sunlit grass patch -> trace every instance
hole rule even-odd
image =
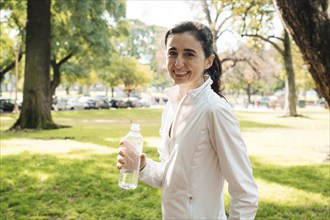
[[[14,155],[4,156],[2,159],[3,165],[1,195],[1,212],[4,218],[10,218],[14,219],[21,218],[27,219],[36,218],[42,216],[45,218],[64,218],[62,217],[87,219],[96,218],[145,218],[146,215],[150,218],[160,218],[160,193],[157,189],[153,189],[140,183],[139,189],[132,191],[125,191],[118,187],[117,182],[119,172],[115,167],[115,160],[116,154],[108,155],[95,155],[91,158],[83,160],[68,159],[56,156],[51,154],[41,155],[36,154],[32,155],[26,152],[19,155]],[[133,210],[131,205],[136,201],[141,201],[135,204]]]
[[[259,198],[261,202],[271,203],[275,205],[282,206],[301,206],[301,207],[313,204],[313,205],[322,207],[326,208],[328,204],[328,199],[326,195],[322,195],[321,193],[311,192],[304,190],[299,189],[299,187],[285,185],[263,180],[258,178],[255,180],[257,180],[259,191]]]
[[[259,209],[257,214],[256,219],[328,219],[330,214],[329,205],[329,196],[325,196],[319,193],[315,193],[304,190],[300,190],[293,186],[289,186],[267,181],[262,180],[257,177],[257,182],[259,190]]]

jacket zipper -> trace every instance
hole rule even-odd
[[[182,104],[187,95],[187,93],[180,101],[175,112],[174,118],[171,126],[170,139],[173,139],[173,136],[175,133],[177,118],[179,114],[179,112],[181,109]]]

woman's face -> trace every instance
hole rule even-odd
[[[201,43],[192,35],[188,33],[178,34],[170,35],[167,42],[166,49],[166,59],[167,69],[169,74],[174,81],[176,85],[187,86],[191,89],[199,87],[204,81],[203,74],[204,76],[204,70],[209,68],[212,64],[215,55],[212,55],[206,59],[204,53]]]

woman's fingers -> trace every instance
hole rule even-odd
[[[123,156],[123,152],[122,155],[120,152],[118,156],[117,154],[117,168],[120,169],[122,168],[125,163],[125,160]]]
[[[117,155],[117,162],[121,164],[125,164],[125,160],[123,156],[119,155]]]
[[[122,164],[118,162],[117,165],[117,169],[122,169],[123,165]]]

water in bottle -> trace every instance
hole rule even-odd
[[[139,174],[140,162],[140,156],[142,152],[143,142],[142,136],[140,133],[140,125],[138,124],[133,123],[130,131],[126,136],[124,139],[125,140],[124,144],[123,149],[125,153],[125,163],[123,167],[120,171],[119,179],[118,183],[121,188],[128,189],[134,189],[137,187]]]

